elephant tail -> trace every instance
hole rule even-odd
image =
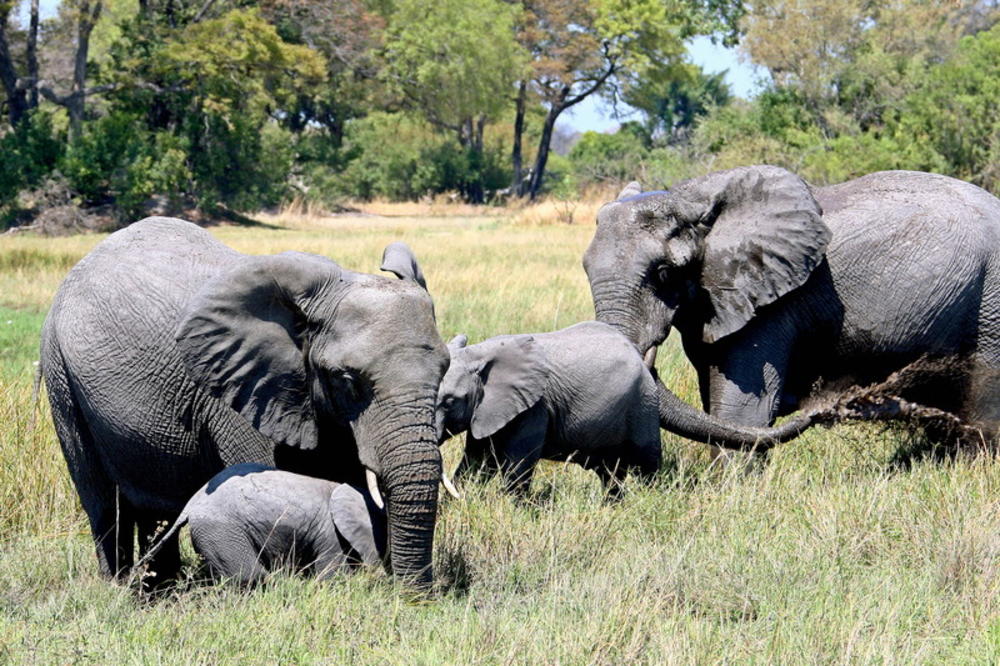
[[[149,563],[169,540],[175,537],[179,530],[188,522],[190,502],[184,508],[169,530],[153,543],[138,562],[133,567],[127,579],[126,586],[131,586],[133,582],[137,580],[141,581],[145,576],[145,568]]]
[[[39,360],[34,362],[33,384],[32,397],[32,414],[28,431],[32,433],[37,425],[41,387],[43,379],[41,361]]]

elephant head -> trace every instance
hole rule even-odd
[[[597,232],[584,257],[598,319],[617,327],[644,352],[664,341],[676,316],[682,317],[685,326],[693,329],[704,342],[712,343],[744,327],[758,310],[804,283],[823,258],[831,236],[807,184],[789,171],[769,166],[739,167],[681,183],[669,191],[639,193],[638,183],[629,184],[616,201],[603,206],[598,215]]]
[[[258,430],[276,443],[307,449],[325,445],[331,431],[350,428],[361,464],[377,477],[385,493],[389,526],[389,550],[393,574],[427,585],[432,580],[431,559],[441,461],[434,433],[434,409],[438,386],[450,360],[436,329],[432,303],[415,259],[404,245],[388,247],[384,263],[402,279],[398,280],[350,272],[323,257],[293,252],[270,256],[243,256],[232,268],[203,285],[174,335],[185,367],[196,383],[247,419]]]
[[[773,166],[751,166],[719,172],[680,183],[671,190],[641,193],[637,182],[626,187],[617,200],[602,207],[598,215],[596,234],[583,258],[598,319],[616,327],[650,358],[674,325],[687,337],[711,344],[745,327],[756,311],[803,284],[823,258],[831,236],[808,185],[792,173]],[[661,387],[670,409],[661,404],[661,419],[670,419],[671,409],[683,412],[685,418],[697,418],[678,399]],[[663,427],[686,434],[664,420]]]
[[[439,389],[436,422],[439,441],[468,430],[475,439],[488,438],[539,401],[544,390],[546,375],[541,351],[530,336],[500,336],[466,348],[467,337],[461,334],[448,343],[448,348],[452,355],[451,363]]]

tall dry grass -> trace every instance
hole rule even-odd
[[[904,471],[891,463],[898,450],[911,444],[912,435],[865,425],[814,431],[773,451],[767,464],[745,459],[724,467],[710,462],[701,446],[665,435],[665,469],[651,487],[629,482],[625,499],[609,504],[593,474],[568,465],[542,464],[529,501],[519,503],[501,493],[497,480],[464,484],[465,500],[442,503],[435,553],[439,590],[433,601],[412,600],[377,569],[320,583],[280,574],[252,593],[187,580],[168,598],[152,605],[96,577],[96,562],[47,417],[31,427],[31,377],[39,327],[52,293],[68,266],[97,242],[97,237],[46,239],[0,238],[0,516],[0,661],[19,663],[83,662],[245,664],[298,663],[998,663],[1000,646],[1000,462],[986,456],[919,461]],[[552,330],[592,316],[592,309],[580,258],[593,230],[591,223],[535,225],[507,216],[267,218],[272,227],[212,229],[222,241],[247,253],[297,249],[329,255],[352,269],[375,272],[385,243],[400,239],[412,245],[428,277],[443,336],[465,331],[474,341],[497,333]],[[670,345],[661,356],[661,372],[683,397],[694,402],[696,383],[679,349]],[[449,465],[457,458],[460,441],[444,446]]]

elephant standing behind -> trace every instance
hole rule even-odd
[[[703,406],[714,417],[745,426],[767,426],[778,416],[796,410],[819,389],[838,389],[875,382],[923,358],[926,362],[905,388],[904,398],[953,412],[994,432],[1000,415],[996,382],[1000,368],[1000,201],[976,186],[943,176],[907,171],[880,172],[830,187],[813,188],[787,170],[769,166],[740,167],[680,183],[669,191],[641,193],[635,183],[599,212],[596,234],[584,257],[598,319],[616,327],[643,350],[654,350],[674,327],[680,332],[685,351],[697,371]],[[669,410],[660,410],[664,428],[684,431],[669,421]],[[664,389],[660,399],[673,405],[680,401]]]
[[[312,474],[359,485],[368,472],[378,478],[386,497],[393,574],[429,584],[441,462],[434,429],[434,400],[450,358],[437,332],[431,300],[416,262],[404,245],[387,247],[382,267],[405,279],[397,280],[351,272],[322,257],[294,252],[253,257],[230,250],[194,224],[168,218],[148,218],[109,236],[71,270],[58,291],[43,328],[41,360],[56,429],[74,483],[91,526],[101,569],[105,575],[122,575],[133,563],[133,529],[138,525],[140,545],[147,544],[158,520],[174,521],[190,496],[213,475],[235,462],[304,467]],[[172,576],[180,564],[175,538],[160,553],[152,567],[161,580]]]

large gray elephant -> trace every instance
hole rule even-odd
[[[432,580],[431,561],[441,465],[434,424],[436,391],[450,359],[437,331],[432,303],[415,260],[402,243],[387,247],[382,268],[396,273],[400,280],[351,272],[323,257],[295,252],[253,257],[230,250],[194,224],[170,218],[148,218],[110,236],[71,270],[57,294],[42,331],[42,365],[57,433],[73,480],[90,523],[102,573],[111,576],[127,572],[133,561],[133,529],[138,526],[140,544],[147,544],[158,521],[173,521],[191,495],[214,474],[233,463],[254,462],[363,485],[368,470],[375,475],[387,502],[392,573],[425,586]],[[180,564],[175,538],[151,564],[160,579],[170,579]]]
[[[674,327],[680,332],[685,352],[697,371],[703,407],[714,417],[744,426],[765,426],[821,391],[874,382],[913,364],[921,368],[905,388],[905,396],[989,427],[999,417],[996,383],[1000,357],[1000,201],[978,187],[939,175],[901,171],[875,173],[840,185],[814,188],[792,173],[771,165],[736,168],[683,182],[670,190],[642,193],[635,182],[599,211],[596,234],[583,259],[598,319],[615,326],[643,351],[653,354]],[[662,426],[677,431],[690,426],[671,422],[669,410],[661,409]],[[664,389],[661,399],[674,406],[681,401]]]

